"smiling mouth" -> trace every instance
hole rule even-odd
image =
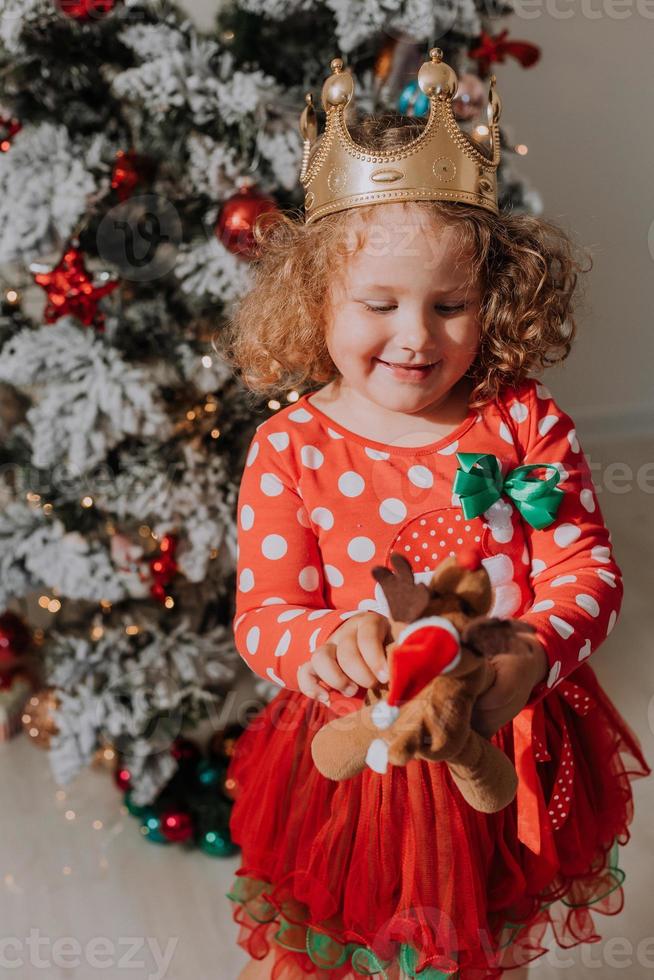
[[[391,367],[395,367],[407,370],[423,370],[434,366],[439,363],[439,361],[420,364],[397,362],[389,362],[379,358],[375,358],[381,363]]]

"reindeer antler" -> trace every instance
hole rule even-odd
[[[426,584],[415,582],[411,565],[408,560],[397,552],[393,552],[389,558],[395,569],[395,574],[385,566],[373,566],[372,575],[381,586],[387,601],[392,618],[399,621],[412,622],[420,617],[426,608],[430,600],[430,593]]]

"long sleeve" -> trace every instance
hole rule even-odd
[[[256,674],[292,690],[299,690],[296,671],[346,618],[358,611],[339,611],[326,605],[324,592],[325,574],[317,537],[297,486],[287,433],[271,431],[263,422],[251,440],[240,484],[237,508],[237,561],[235,614],[233,626],[235,644],[239,653]]]
[[[558,468],[561,478],[558,486],[564,493],[554,523],[538,531],[525,522],[525,530],[531,561],[531,577],[534,599],[530,608],[518,618],[535,626],[537,636],[546,650],[550,669],[547,677],[533,689],[529,704],[537,702],[572,672],[599,647],[615,625],[621,606],[623,594],[622,574],[613,556],[610,535],[602,515],[588,462],[579,442],[572,419],[559,407],[546,387],[531,378],[508,404],[509,412],[522,451],[524,464],[552,463]],[[550,475],[543,471],[535,471],[537,475]]]

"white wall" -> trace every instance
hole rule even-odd
[[[654,128],[652,124],[654,84],[654,0],[514,0],[521,3],[518,14],[493,24],[492,34],[507,26],[511,37],[533,41],[542,48],[542,60],[527,71],[511,59],[495,67],[503,103],[506,134],[529,147],[528,156],[516,159],[516,167],[542,193],[545,215],[560,223],[592,250],[595,266],[586,277],[586,300],[576,345],[564,366],[546,371],[547,383],[576,421],[581,434],[654,432],[654,330],[652,320],[654,299]],[[210,30],[221,0],[181,0],[200,28]]]

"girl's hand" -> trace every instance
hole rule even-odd
[[[329,641],[316,649],[308,662],[301,665],[297,672],[297,678],[300,691],[309,697],[318,699],[329,705],[329,693],[319,684],[319,680],[348,696],[355,694],[358,686],[368,688],[379,682],[386,683],[389,678],[385,646],[392,638],[389,619],[385,616],[373,611],[363,611],[350,617],[330,635]]]
[[[525,706],[535,685],[546,677],[549,670],[549,665],[545,649],[535,637],[527,635],[516,637],[510,650],[498,653],[488,658],[495,672],[495,678],[491,686],[479,696],[473,707],[471,727],[480,734],[488,738],[495,734],[501,727],[516,716]]]

